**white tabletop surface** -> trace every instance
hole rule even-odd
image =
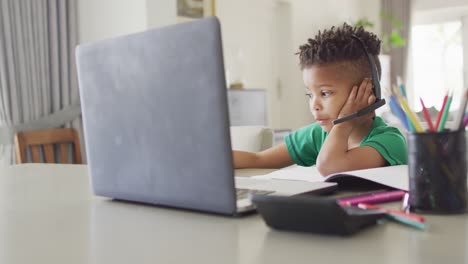
[[[271,230],[258,215],[237,218],[233,218],[137,204],[112,201],[91,195],[86,165],[58,165],[28,164],[0,168],[0,263],[8,264],[25,263],[48,264],[65,263],[218,263],[383,263],[401,264],[406,263],[468,263],[467,243],[468,225],[468,215],[426,215],[428,230],[421,231],[391,222],[386,222],[362,231],[351,237],[339,237]],[[261,173],[266,171],[243,171],[242,174]]]

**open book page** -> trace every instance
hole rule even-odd
[[[394,188],[409,191],[409,184],[408,169],[407,165],[392,166],[368,169],[343,172],[332,174],[326,177],[321,176],[316,167],[317,166],[305,167],[293,165],[261,176],[251,176],[255,179],[269,179],[292,180],[314,182],[330,181],[339,183],[340,178],[347,178],[351,177],[360,178]]]
[[[345,177],[355,177],[364,179],[384,185],[394,188],[409,191],[409,182],[408,169],[407,165],[399,165],[397,166],[391,166],[383,167],[361,170],[350,171],[338,173],[333,174],[326,177],[324,181],[331,181],[339,183],[339,179]]]
[[[305,167],[296,165],[291,165],[293,166],[286,167],[264,175],[256,176],[252,176],[252,178],[257,179],[270,179],[293,180],[302,181],[317,182],[321,182],[325,180],[325,177],[321,176],[316,167],[316,166],[309,167]]]

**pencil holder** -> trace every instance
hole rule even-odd
[[[467,182],[466,145],[465,130],[460,130],[456,131],[447,131],[436,133],[408,133],[408,153],[409,185],[410,191],[409,206],[412,211],[439,213],[461,213],[466,212],[467,206]]]

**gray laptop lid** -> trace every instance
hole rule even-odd
[[[93,191],[98,195],[127,200],[229,214],[234,214],[236,210],[232,157],[229,133],[228,109],[219,21],[213,17],[193,22],[180,24],[78,46],[76,52],[86,150]]]

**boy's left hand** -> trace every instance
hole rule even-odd
[[[359,87],[355,86],[352,89],[349,95],[347,100],[339,113],[338,118],[344,117],[354,113],[370,105],[376,101],[376,98],[373,93],[372,86],[372,82],[370,78],[365,78]],[[356,118],[344,123],[352,124],[353,126],[358,124],[362,122],[367,119],[371,118],[376,114],[373,112],[360,117]]]

